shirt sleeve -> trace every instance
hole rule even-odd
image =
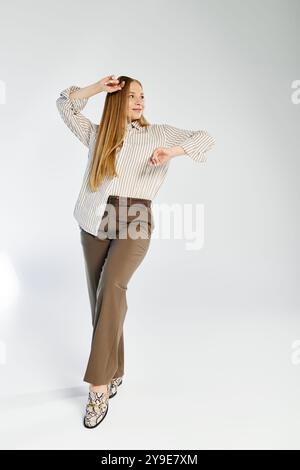
[[[207,161],[207,153],[215,144],[215,139],[205,130],[198,130],[196,131],[178,128],[167,124],[162,124],[165,136],[166,146],[170,147],[175,146],[181,146],[189,157],[193,159],[194,161],[203,163]]]
[[[81,98],[71,99],[69,95],[73,91],[80,90],[81,88],[75,85],[72,85],[60,92],[59,96],[56,101],[56,104],[61,117],[65,123],[68,127],[82,143],[88,147],[90,142],[91,133],[97,130],[97,124],[92,123],[88,118],[81,113],[81,111],[85,106],[89,98]]]

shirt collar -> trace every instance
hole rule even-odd
[[[136,129],[141,129],[142,127],[139,122],[138,120],[134,120],[127,124],[127,129],[129,129],[133,127],[138,128]]]

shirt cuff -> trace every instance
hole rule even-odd
[[[185,151],[187,155],[197,162],[206,162],[208,156],[207,152],[215,145],[215,139],[205,131],[199,131],[200,138],[191,137],[187,139],[179,144]]]
[[[69,95],[70,95],[71,92],[76,91],[81,89],[81,87],[74,85],[72,85],[60,92],[60,96],[66,99],[65,104],[65,105],[75,114],[81,111],[85,106],[87,104],[88,98],[81,98],[71,99]]]

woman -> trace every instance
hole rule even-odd
[[[90,355],[83,380],[89,383],[89,392],[84,421],[84,427],[93,428],[102,422],[108,411],[109,399],[115,395],[124,375],[124,348],[123,325],[127,308],[126,293],[128,282],[146,255],[154,227],[154,223],[151,204],[166,176],[170,161],[174,156],[186,154],[196,162],[206,162],[207,152],[215,143],[215,139],[204,130],[195,131],[182,129],[166,124],[150,124],[144,116],[145,100],[142,85],[138,80],[125,76],[110,75],[93,84],[83,88],[73,85],[61,91],[56,103],[62,119],[79,140],[89,149],[86,169],[73,214],[79,226],[92,316],[93,331]],[[98,126],[81,113],[90,96],[107,91],[102,116]]]

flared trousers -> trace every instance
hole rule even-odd
[[[110,195],[96,236],[80,228],[81,243],[83,250],[86,277],[91,310],[92,324],[92,336],[90,354],[83,380],[94,385],[101,385],[108,384],[114,377],[122,377],[124,373],[124,338],[123,325],[128,307],[126,295],[129,281],[147,253],[149,247],[154,225],[151,201],[147,199]]]

